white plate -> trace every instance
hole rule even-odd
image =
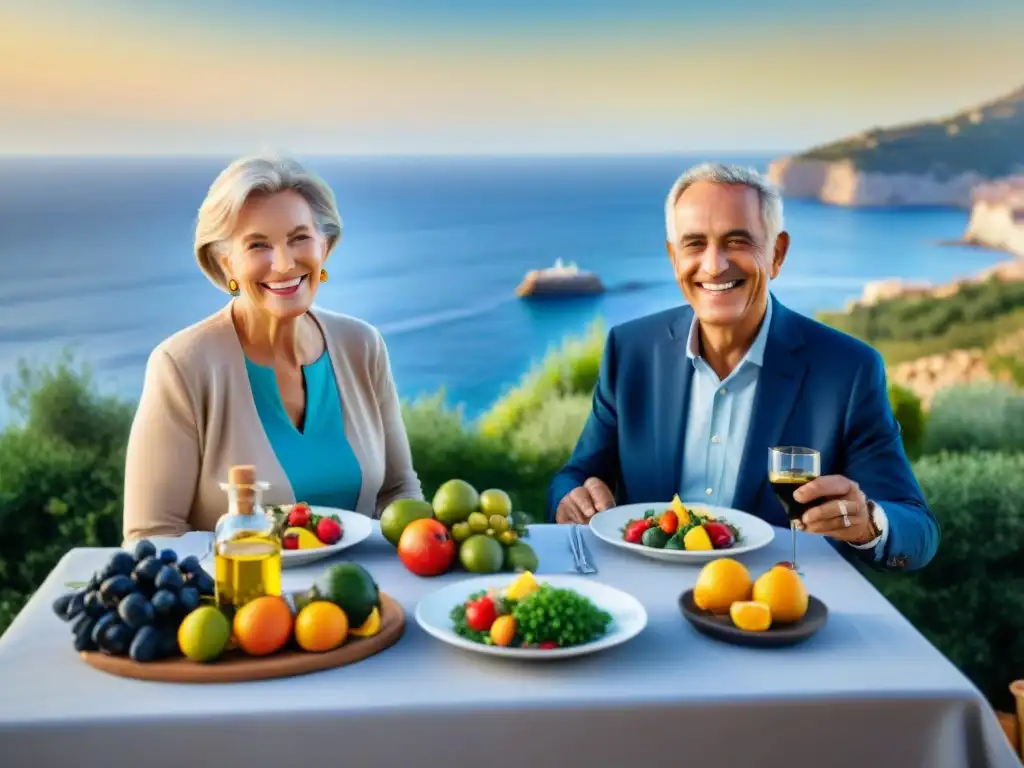
[[[732,557],[760,549],[770,544],[774,538],[774,528],[759,518],[739,510],[714,506],[696,502],[691,504],[684,501],[684,506],[700,511],[705,509],[717,518],[723,518],[740,530],[741,541],[736,545],[727,549],[696,551],[659,549],[624,541],[622,530],[628,520],[642,518],[647,510],[653,509],[659,514],[670,507],[670,502],[632,504],[615,507],[596,514],[590,520],[590,527],[595,536],[612,545],[657,560],[684,563],[703,563],[723,557]]]
[[[612,615],[612,622],[606,635],[593,642],[572,647],[549,649],[532,649],[501,647],[474,642],[455,634],[450,616],[452,610],[474,593],[493,588],[504,588],[516,578],[516,574],[495,574],[460,581],[436,591],[421,599],[416,608],[415,615],[418,624],[429,634],[442,641],[463,649],[494,656],[539,661],[587,655],[625,643],[638,635],[647,625],[647,614],[642,604],[632,595],[590,579],[565,575],[537,576],[538,581],[555,587],[572,589],[593,601],[595,605]]]
[[[352,511],[320,506],[309,506],[312,514],[320,516],[331,516],[336,518],[342,526],[343,536],[338,542],[332,545],[313,549],[282,550],[282,568],[298,567],[331,557],[346,549],[362,542],[371,535],[373,528],[370,518]],[[281,509],[287,509],[290,505],[281,505]]]

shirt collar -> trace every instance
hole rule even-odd
[[[765,314],[760,328],[753,342],[737,368],[748,362],[763,368],[764,353],[767,343],[772,313],[772,299],[769,295]],[[699,352],[698,319],[695,313],[689,329],[686,351],[687,356],[692,362],[701,359]]]

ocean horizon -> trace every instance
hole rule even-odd
[[[321,288],[317,305],[359,317],[377,326],[386,338],[400,395],[408,400],[444,389],[449,404],[461,404],[470,419],[483,411],[566,336],[582,334],[595,319],[609,326],[682,303],[664,248],[663,200],[674,179],[690,165],[706,160],[742,162],[764,170],[774,156],[718,153],[710,155],[388,155],[313,156],[302,160],[334,187],[345,226],[342,241],[327,263],[330,279]],[[149,353],[164,338],[218,310],[228,298],[207,282],[191,255],[194,217],[208,187],[229,157],[197,156],[0,156],[0,259],[7,277],[0,285],[0,378],[13,374],[19,360],[48,365],[66,348],[90,367],[101,390],[136,399]],[[808,201],[786,200],[786,225],[794,243],[773,291],[782,302],[805,315],[841,308],[872,280],[895,278],[940,283],[972,274],[1007,258],[1007,254],[939,243],[959,239],[967,223],[967,211],[944,209],[844,209]],[[601,296],[532,302],[516,299],[513,290],[528,270],[551,265],[558,257],[597,273],[610,290]]]

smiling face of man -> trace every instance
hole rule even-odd
[[[680,289],[702,325],[742,330],[749,326],[755,330],[767,304],[769,282],[778,275],[788,248],[788,235],[783,232],[774,237],[767,231],[757,190],[747,185],[700,181],[686,188],[674,203],[675,241],[668,242],[668,251]]]

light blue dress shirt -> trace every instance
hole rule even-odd
[[[680,498],[691,503],[701,498],[712,506],[731,507],[734,499],[739,472],[749,430],[772,317],[772,301],[769,300],[762,324],[750,348],[735,369],[723,381],[700,355],[698,321],[695,314],[689,329],[686,353],[694,368],[690,390],[681,479]],[[876,505],[876,523],[880,535],[864,545],[850,545],[865,550],[881,543],[880,553],[888,537],[888,519],[880,505]],[[764,471],[768,471],[766,455]]]
[[[296,501],[348,510],[355,510],[361,487],[361,468],[344,431],[342,404],[330,356],[326,350],[317,361],[302,367],[306,388],[306,413],[302,432],[296,428],[284,408],[279,391],[274,370],[246,359],[246,366],[254,402],[266,435],[292,487]]]
[[[764,319],[754,341],[741,361],[725,380],[721,380],[709,364],[700,355],[698,324],[696,315],[691,323],[685,352],[694,368],[690,391],[684,448],[680,498],[690,501],[701,499],[714,506],[731,507],[734,498],[740,465],[749,430],[771,320],[772,304],[769,300]]]

